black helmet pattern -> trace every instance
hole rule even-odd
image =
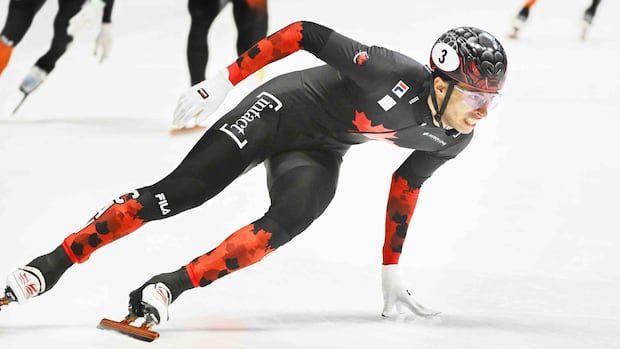
[[[431,69],[476,90],[486,92],[496,92],[502,88],[506,78],[507,60],[505,50],[499,41],[490,33],[474,27],[458,27],[443,34],[435,43],[431,51],[430,61]]]

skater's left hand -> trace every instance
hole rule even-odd
[[[399,266],[396,264],[382,265],[382,287],[384,298],[384,307],[382,312],[382,316],[387,318],[402,313],[410,312],[422,317],[428,318],[432,318],[441,313],[440,312],[427,308],[415,301],[409,291],[404,286],[400,277]]]
[[[234,87],[228,78],[228,70],[225,69],[216,75],[193,86],[180,96],[174,113],[173,122],[173,127],[177,129],[199,124],[206,120],[207,117],[214,113],[223,102],[229,91]]]
[[[94,55],[99,57],[99,62],[101,63],[109,57],[111,50],[112,46],[111,27],[111,23],[102,23],[100,31],[96,39],[95,44]]]

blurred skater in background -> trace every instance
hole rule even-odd
[[[228,2],[232,2],[234,19],[238,32],[238,36],[236,45],[237,53],[240,55],[261,39],[267,35],[268,21],[267,0],[189,0],[188,7],[191,18],[191,23],[187,46],[187,58],[191,84],[194,85],[204,80],[209,53],[207,38],[209,30],[216,17]]]
[[[509,37],[517,40],[519,33],[523,28],[528,20],[531,7],[536,4],[537,0],[527,0],[513,21],[511,34],[510,32]],[[581,36],[585,41],[585,39],[593,20],[601,0],[592,0],[591,4],[585,11],[582,18],[582,32]]]
[[[95,55],[99,55],[100,62],[109,56],[111,45],[111,18],[114,0],[59,0],[58,5],[59,7],[54,22],[54,33],[50,47],[46,53],[38,59],[21,83],[19,89],[24,95],[22,101],[31,93],[40,86],[55,67],[56,63],[65,52],[73,40],[75,34],[92,25],[97,21],[101,21],[101,27],[95,42]],[[21,42],[31,25],[34,18],[46,0],[10,0],[6,21],[0,36],[0,75],[7,66],[14,48]]]

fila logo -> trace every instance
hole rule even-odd
[[[392,91],[398,98],[402,98],[403,95],[409,90],[409,86],[406,84],[401,80],[399,80],[399,82],[393,87]]]
[[[204,88],[201,88],[197,91],[198,93],[203,99],[207,99],[209,96],[209,95]]]
[[[168,202],[163,192],[159,194],[156,194],[155,197],[160,200],[159,201],[158,203],[161,211],[163,215],[166,215],[171,212],[171,210],[167,208],[168,204]]]

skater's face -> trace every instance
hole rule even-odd
[[[457,84],[454,88],[441,121],[444,125],[455,129],[462,134],[469,134],[481,120],[487,116],[488,110],[494,108],[499,101],[500,94],[487,93],[469,90],[467,87]],[[448,87],[448,83],[439,77],[434,79],[434,86],[437,97],[438,103],[440,106],[446,95]]]

